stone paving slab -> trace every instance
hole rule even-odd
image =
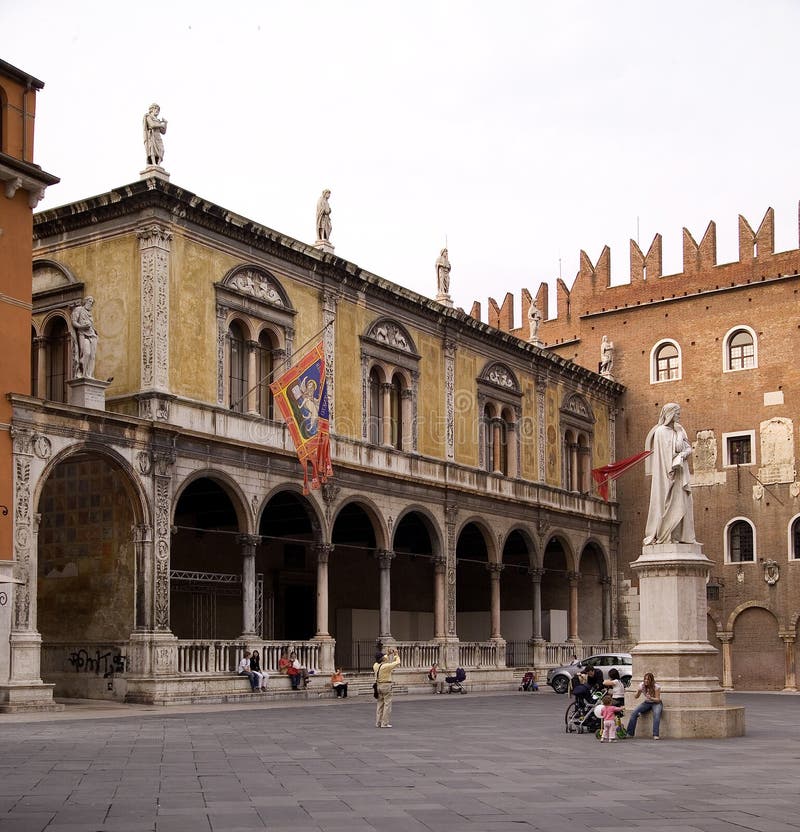
[[[332,706],[328,701],[174,709],[99,707],[94,714],[87,704],[59,714],[0,718],[3,743],[0,758],[0,832],[241,832],[264,829],[274,832],[361,832],[520,832],[748,832],[800,832],[797,696],[735,693],[730,701],[747,706],[747,736],[729,740],[629,740],[603,746],[590,735],[565,734],[563,716],[568,699],[543,691],[538,694],[479,694],[457,698],[412,696],[395,699],[392,730],[375,730],[373,705],[363,697]]]

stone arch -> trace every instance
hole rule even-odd
[[[529,564],[531,569],[537,568],[541,568],[541,557],[537,549],[536,543],[533,535],[525,524],[520,523],[516,523],[507,529],[505,534],[499,547],[500,552],[505,551],[505,545],[512,534],[516,533],[520,535],[527,545],[529,557]]]
[[[382,513],[374,501],[363,495],[353,495],[346,498],[339,504],[331,521],[331,533],[344,509],[350,506],[355,505],[363,510],[370,521],[375,538],[376,549],[387,549],[390,536],[388,530],[388,526]]]
[[[774,611],[767,605],[759,601],[752,600],[742,603],[732,610],[728,617],[726,628],[726,632],[733,632],[736,620],[743,612],[749,609],[756,608],[763,609],[771,614],[776,619],[776,623],[780,623]]]
[[[734,689],[782,690],[785,685],[785,646],[781,638],[778,618],[772,610],[759,603],[752,603],[748,605],[742,605],[733,622],[733,638],[731,643],[732,665],[732,680]]]
[[[520,386],[516,375],[505,363],[494,361],[490,361],[484,367],[479,376],[479,380],[490,384],[500,388],[500,389],[516,393],[520,393]]]
[[[392,318],[384,316],[375,320],[366,331],[364,337],[384,347],[415,355],[419,355],[415,342],[405,327]]]
[[[487,549],[488,559],[490,563],[500,563],[500,554],[497,545],[496,539],[484,517],[477,515],[471,515],[463,520],[458,527],[456,534],[457,541],[464,529],[471,524],[476,526],[480,531]]]
[[[532,664],[529,644],[534,632],[534,584],[532,570],[539,566],[532,535],[524,524],[518,523],[506,531],[500,547],[503,569],[500,575],[500,600],[501,632],[507,643],[507,661],[511,666]]]
[[[542,567],[544,571],[541,584],[542,612],[542,632],[545,640],[555,642],[565,642],[569,635],[570,587],[569,576],[577,571],[574,548],[566,533],[556,530],[548,535],[542,550]]]
[[[468,641],[484,641],[492,637],[495,624],[492,620],[492,594],[494,590],[492,582],[498,578],[499,560],[495,539],[484,517],[473,515],[462,520],[457,532],[455,553],[456,563],[456,626],[460,639]]]
[[[171,507],[171,515],[174,519],[176,509],[181,497],[189,485],[200,479],[208,479],[216,483],[227,495],[236,514],[240,533],[245,534],[255,534],[253,516],[242,488],[232,475],[218,469],[204,468],[193,471],[176,486]]]
[[[82,282],[78,281],[73,272],[65,265],[55,260],[44,258],[33,261],[32,268],[33,275],[32,288],[32,294],[36,295],[42,292],[78,288],[83,286]]]
[[[397,528],[402,522],[405,517],[412,513],[420,515],[429,534],[434,551],[433,555],[442,555],[444,550],[443,542],[444,538],[437,518],[427,507],[421,504],[412,503],[414,504],[405,505],[393,522],[393,535]]]
[[[326,525],[324,516],[317,502],[304,495],[302,485],[293,481],[280,483],[274,486],[256,503],[254,499],[252,507],[253,511],[254,528],[259,528],[262,515],[265,508],[272,499],[280,492],[289,492],[300,498],[312,526],[316,531],[319,543],[328,540],[329,530]]]

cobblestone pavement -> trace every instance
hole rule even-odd
[[[568,698],[543,691],[536,694],[396,697],[392,730],[375,728],[373,700],[364,697],[265,707],[231,706],[208,710],[78,709],[57,718],[6,716],[0,720],[0,832],[147,832],[190,832],[252,830],[379,830],[385,832],[448,830],[579,832],[583,830],[669,832],[794,832],[800,829],[800,752],[797,696],[736,693],[730,701],[746,705],[747,737],[728,740],[628,740],[604,745],[587,735],[565,734],[562,722]]]

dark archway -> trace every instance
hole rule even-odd
[[[578,635],[584,644],[599,644],[604,636],[603,617],[604,613],[603,600],[604,588],[607,575],[603,553],[595,543],[589,543],[584,547],[579,561],[578,608]]]
[[[568,632],[569,597],[567,552],[560,540],[553,538],[546,545],[543,561],[544,572],[541,585],[542,607],[542,636],[548,642],[562,643],[567,640]]]
[[[316,612],[316,558],[313,545],[317,539],[311,510],[304,498],[292,491],[283,491],[274,495],[265,506],[261,516],[259,531],[261,542],[256,558],[257,590],[258,596],[258,577],[263,575],[264,619],[264,638],[290,641],[301,641],[311,639],[317,631]]]
[[[238,537],[241,532],[236,510],[229,494],[219,482],[209,477],[201,477],[189,483],[180,496],[174,512],[174,533],[171,544],[170,625],[172,631],[179,639],[234,640],[241,634],[243,629],[242,598],[242,552]]]
[[[435,577],[433,564],[434,554],[433,538],[428,519],[420,513],[412,511],[403,516],[395,527],[393,546],[395,557],[392,564],[391,579],[392,611],[392,634],[398,641],[424,641],[434,638]]]
[[[533,593],[530,573],[531,565],[531,548],[524,534],[519,530],[514,530],[508,535],[503,549],[502,560],[504,567],[500,577],[501,630],[507,644],[506,648],[507,664],[513,666],[532,664],[533,659],[530,649],[530,641],[533,631]]]
[[[376,535],[372,520],[366,509],[358,503],[349,503],[337,514],[332,531],[332,542],[335,547],[329,565],[329,606],[331,618],[330,632],[336,639],[336,665],[352,669],[372,666],[376,642],[379,632],[379,571],[376,556]]]
[[[491,593],[490,578],[487,566],[489,562],[489,553],[484,533],[476,523],[468,523],[459,534],[456,549],[456,579],[457,633],[461,641],[486,641],[491,637]]]

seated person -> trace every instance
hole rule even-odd
[[[331,678],[331,685],[334,690],[336,698],[347,698],[347,693],[348,683],[344,681],[344,676],[342,668],[337,668]]]
[[[572,679],[572,693],[578,706],[582,708],[588,707],[589,702],[588,698],[591,690],[587,680],[588,676],[587,672],[577,672]]]
[[[300,664],[295,652],[291,652],[289,655],[291,666],[288,671],[289,674],[294,680],[296,677],[297,681],[293,681],[292,686],[295,690],[299,687],[299,683],[301,680],[305,689],[308,685],[308,670]]]
[[[427,677],[432,686],[432,692],[435,694],[443,694],[445,684],[443,676],[447,672],[443,670],[439,671],[438,663],[434,662],[427,675]]]
[[[617,668],[611,668],[609,671],[609,679],[604,682],[604,686],[612,698],[611,704],[617,707],[624,707],[625,687],[620,678],[619,672]]]
[[[266,691],[269,678],[269,673],[260,667],[260,656],[258,650],[253,650],[250,659],[250,669],[257,677],[257,687],[264,691]]]
[[[250,651],[245,650],[238,666],[238,674],[247,676],[251,686],[251,690],[254,691],[258,690],[259,682],[258,676],[251,670],[250,659]]]

